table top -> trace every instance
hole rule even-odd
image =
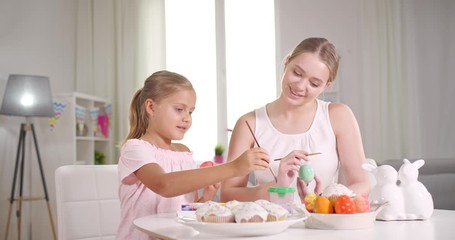
[[[305,228],[305,224],[302,222],[297,223],[279,234],[264,236],[254,237],[255,240],[280,239],[300,239],[337,240],[348,239],[353,240],[357,239],[361,240],[372,239],[413,239],[411,240],[421,239],[430,240],[453,239],[455,235],[455,211],[449,210],[441,210],[435,209],[431,217],[426,220],[404,221],[375,221],[374,227],[365,229],[355,230],[329,230],[311,229]],[[175,213],[173,214],[166,214],[152,215],[139,218],[134,221],[136,227],[152,236],[166,240],[181,239],[253,239],[250,237],[229,237],[197,232],[197,231],[190,227],[177,222]]]

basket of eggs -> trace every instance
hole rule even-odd
[[[373,227],[377,215],[385,204],[381,204],[371,205],[368,197],[354,194],[352,190],[341,184],[333,183],[325,188],[322,194],[318,195],[314,193],[307,194],[304,200],[305,208],[308,212],[309,217],[305,220],[305,225],[307,228],[344,230],[353,229],[363,229]],[[307,163],[301,167],[299,174],[300,178],[306,182],[311,181],[314,174],[311,168]],[[307,166],[303,168],[306,164]]]

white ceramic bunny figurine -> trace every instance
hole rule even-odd
[[[384,220],[392,220],[405,219],[403,194],[400,188],[397,184],[398,175],[396,170],[392,167],[388,165],[377,166],[370,163],[363,163],[362,168],[370,172],[374,176],[376,181],[376,185],[371,189],[369,197],[371,203],[374,204],[388,202],[377,215],[375,219]]]
[[[403,159],[403,164],[400,168],[398,172],[398,179],[400,182],[400,187],[402,190],[405,201],[405,211],[406,219],[410,220],[413,219],[428,219],[432,215],[434,208],[432,196],[427,189],[422,183],[418,181],[419,170],[425,163],[423,159],[417,160],[412,163],[407,159]]]

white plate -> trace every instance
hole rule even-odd
[[[179,211],[177,214],[177,222],[191,227],[197,231],[200,232],[219,235],[236,237],[272,235],[282,232],[297,222],[305,220],[307,218],[304,216],[296,216],[290,217],[284,221],[271,222],[257,223],[209,223],[201,222],[197,221],[195,217],[194,212],[184,211]]]
[[[373,227],[376,219],[376,216],[383,207],[385,203],[374,207],[373,211],[366,213],[344,214],[321,214],[311,213],[305,223],[306,228],[323,229],[338,230],[361,229],[369,228]]]

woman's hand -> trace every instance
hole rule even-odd
[[[205,202],[211,200],[213,200],[220,186],[220,183],[216,183],[208,186],[203,189],[203,193],[201,197],[197,202]]]
[[[294,150],[296,151],[293,151],[283,158],[280,161],[277,179],[277,185],[280,187],[289,187],[294,180],[298,175],[299,170],[301,165],[308,161],[308,158],[305,151],[300,151]]]
[[[302,204],[304,201],[304,199],[307,194],[311,193],[310,188],[309,190],[308,185],[306,182],[299,178],[297,178],[297,187],[298,193],[300,197]],[[315,186],[315,187],[313,192],[318,195],[320,195],[322,192],[322,182],[320,178],[316,175],[314,176]]]

